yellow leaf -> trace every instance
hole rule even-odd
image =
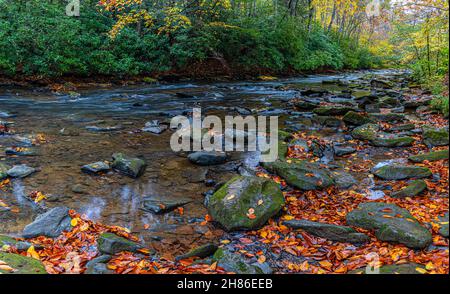
[[[434,266],[432,262],[430,260],[430,262],[426,264],[426,270],[433,270],[434,268]]]
[[[27,256],[31,257],[35,259],[40,260],[40,256],[38,252],[36,252],[34,247],[33,245],[29,247],[27,251]]]
[[[428,271],[424,269],[419,267],[416,267],[416,271],[422,274],[426,274],[427,272]]]
[[[75,227],[75,225],[76,227],[78,223],[78,219],[77,218],[73,218],[71,221],[71,226]]]

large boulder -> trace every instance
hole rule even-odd
[[[449,134],[448,130],[444,128],[438,129],[428,127],[424,127],[423,129],[423,133],[424,143],[430,147],[439,146],[445,146],[449,144]]]
[[[348,225],[370,230],[374,230],[377,238],[382,241],[400,243],[412,248],[422,249],[429,245],[432,240],[432,234],[425,228],[405,209],[393,204],[374,202],[360,204],[358,208],[348,213],[346,217]]]
[[[238,274],[271,274],[272,272],[271,268],[265,263],[261,264],[257,262],[252,264],[246,263],[240,254],[231,252],[228,250],[220,248],[215,253],[213,256],[213,260],[217,261],[217,266],[224,268],[228,272],[232,272]]]
[[[97,245],[98,249],[101,253],[106,254],[113,255],[125,251],[134,252],[144,247],[140,244],[124,238],[112,233],[102,233],[97,240]]]
[[[400,190],[395,192],[390,195],[395,198],[399,198],[412,197],[420,195],[421,193],[427,189],[427,185],[425,181],[423,180],[415,180],[410,183],[405,187]]]
[[[281,192],[279,185],[269,179],[247,176],[236,176],[224,185],[210,197],[208,205],[208,211],[212,218],[228,231],[242,229],[255,229],[265,224],[268,220],[279,212],[284,204],[284,198]]]
[[[27,257],[17,254],[0,252],[0,261],[1,261],[7,264],[3,267],[0,267],[0,274],[47,274],[44,266],[39,260],[29,257]]]
[[[31,223],[26,226],[23,231],[22,236],[25,238],[32,238],[40,236],[44,236],[52,238],[58,237],[62,232],[71,230],[71,218],[69,215],[69,208],[65,207],[56,207],[51,209],[45,213],[40,215]]]
[[[190,154],[188,156],[189,161],[197,165],[205,166],[216,165],[221,164],[226,162],[227,158],[227,156],[225,152],[219,152],[213,151],[209,152],[205,151],[198,151]]]
[[[428,168],[424,167],[412,166],[406,166],[393,164],[389,164],[381,167],[372,171],[377,176],[385,180],[400,180],[412,178],[425,178],[431,176],[432,172]]]
[[[409,159],[410,161],[418,163],[420,162],[427,161],[431,162],[441,160],[450,158],[449,157],[449,150],[440,150],[442,151],[438,151],[421,154],[410,156]]]
[[[112,155],[113,159],[112,168],[128,176],[133,178],[137,178],[138,177],[144,173],[146,166],[146,164],[144,160],[138,158],[134,158],[128,157],[124,155],[121,153],[116,153]]]
[[[289,220],[282,223],[286,226],[295,229],[301,229],[313,235],[323,238],[338,242],[359,243],[365,243],[370,241],[370,238],[366,235],[362,233],[358,233],[357,231],[350,227],[342,226],[331,224],[316,222],[305,220]]]
[[[329,171],[322,168],[318,165],[307,161],[303,161],[296,163],[291,163],[276,161],[277,162],[263,163],[262,166],[269,171],[278,175],[284,179],[289,185],[293,186],[302,190],[313,190],[322,189],[330,186],[334,183],[329,173]]]
[[[359,126],[374,122],[369,117],[362,115],[354,111],[350,111],[346,113],[343,118],[343,121],[349,124]]]

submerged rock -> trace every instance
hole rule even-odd
[[[220,248],[216,252],[212,258],[217,262],[217,266],[224,268],[228,272],[232,272],[238,274],[271,274],[272,270],[267,263],[261,264],[257,262],[252,264],[246,263],[240,254],[236,254],[225,249]]]
[[[346,218],[348,225],[359,227],[370,230],[374,230],[377,238],[382,241],[400,243],[412,248],[422,249],[429,245],[432,240],[432,235],[427,229],[420,225],[418,221],[405,209],[393,204],[374,202],[360,204],[358,208],[348,213]]]
[[[8,155],[27,156],[35,156],[39,154],[36,151],[36,150],[28,148],[6,148],[5,150],[5,154]]]
[[[98,250],[102,253],[112,255],[125,251],[134,252],[144,247],[141,244],[134,242],[119,236],[112,233],[104,233],[99,236],[97,242]]]
[[[214,254],[218,249],[218,246],[214,244],[208,243],[210,244],[203,245],[192,250],[185,254],[176,257],[175,259],[176,261],[193,257],[205,258],[210,256]]]
[[[237,176],[230,180],[212,195],[209,200],[208,207],[208,211],[212,218],[227,230],[229,231],[241,229],[255,229],[260,227],[279,212],[284,204],[284,198],[281,192],[279,185],[270,180],[257,177],[245,176]]]
[[[437,151],[428,153],[411,156],[409,158],[410,161],[418,163],[419,162],[428,161],[433,162],[431,161],[436,161],[446,159],[450,158],[449,157],[449,150],[440,150],[442,151]]]
[[[121,153],[116,153],[112,155],[113,159],[112,168],[124,174],[133,178],[136,178],[140,176],[144,173],[146,166],[146,164],[144,160],[138,158],[134,158],[128,157],[124,155]]]
[[[6,263],[11,269],[11,270],[4,268],[0,268],[0,274],[47,274],[44,265],[38,260],[31,257],[27,257],[17,254],[0,252],[0,260]]]
[[[423,134],[424,142],[427,146],[431,147],[438,146],[444,146],[449,145],[449,131],[443,128],[441,129],[436,129],[427,127],[423,127]]]
[[[313,190],[322,189],[332,185],[333,181],[328,171],[322,168],[318,165],[307,161],[302,161],[298,163],[294,163],[290,164],[286,162],[275,161],[271,163],[263,163],[262,166],[269,171],[274,173],[278,175],[284,179],[289,185],[293,186],[302,190]]]
[[[367,235],[358,232],[351,227],[341,226],[331,224],[316,222],[305,220],[292,220],[288,221],[284,221],[283,224],[288,227],[295,229],[301,229],[313,235],[323,238],[338,242],[359,243],[365,243],[370,241],[370,239]]]
[[[188,155],[188,159],[193,163],[198,165],[205,166],[216,165],[221,164],[226,162],[227,158],[227,157],[226,153],[222,152],[210,151],[212,152],[204,151],[198,151]]]
[[[101,161],[97,162],[85,165],[81,167],[81,169],[83,172],[90,173],[95,173],[104,172],[110,170],[111,168],[109,164],[105,162]]]
[[[71,230],[71,218],[69,215],[69,208],[65,207],[56,207],[51,209],[45,213],[40,215],[31,223],[26,226],[23,231],[22,236],[25,238],[32,238],[40,236],[44,236],[52,238],[58,237],[62,232]]]
[[[427,185],[425,181],[423,180],[415,180],[410,183],[405,187],[402,189],[391,194],[391,197],[398,198],[412,197],[417,196],[427,189]]]
[[[412,166],[405,166],[393,164],[389,164],[375,170],[373,173],[377,176],[385,180],[400,180],[412,178],[425,178],[431,176],[432,172],[428,168],[424,167]]]
[[[37,169],[28,166],[24,164],[20,164],[22,165],[17,165],[13,166],[10,170],[7,171],[7,173],[10,177],[17,178],[23,178],[28,176],[37,171],[35,170]]]
[[[143,203],[143,207],[141,208],[145,211],[151,212],[157,214],[161,214],[169,212],[174,210],[179,207],[183,206],[193,201],[186,199],[160,199],[148,198],[144,198]]]

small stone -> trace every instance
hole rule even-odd
[[[85,165],[81,167],[81,169],[83,172],[90,173],[96,173],[105,172],[111,169],[110,165],[107,163],[102,161],[98,161],[100,162],[97,162]]]
[[[7,171],[7,173],[10,177],[17,178],[23,178],[28,176],[37,171],[35,170],[37,169],[28,166],[24,164],[20,164],[22,165],[17,165],[13,166],[10,170]]]
[[[143,248],[142,245],[111,233],[104,233],[99,236],[97,242],[98,250],[104,254],[113,255],[124,251],[135,252],[139,249]]]

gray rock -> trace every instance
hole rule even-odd
[[[146,132],[150,132],[156,134],[160,134],[167,130],[168,129],[168,125],[162,124],[157,120],[153,120],[148,122],[147,122],[142,130],[142,131]]]
[[[346,218],[348,225],[370,230],[374,230],[377,238],[382,241],[405,244],[407,247],[420,249],[424,248],[430,244],[432,240],[432,235],[427,229],[420,225],[418,221],[406,210],[394,204],[374,202],[360,204],[358,208],[348,213]]]
[[[428,177],[432,175],[431,171],[427,167],[409,166],[405,166],[393,164],[389,164],[377,169],[372,171],[375,175],[385,180],[400,180],[412,178],[424,178]]]
[[[121,153],[116,153],[111,157],[113,157],[113,161],[112,166],[113,169],[120,172],[121,173],[133,178],[136,178],[140,176],[144,173],[146,166],[146,164],[144,160],[138,158],[134,158],[128,157],[124,155]]]
[[[371,113],[370,115],[369,113],[369,118],[375,121],[390,122],[390,123],[397,122],[405,121],[407,119],[406,118],[403,114],[395,113]]]
[[[169,212],[174,210],[179,207],[183,206],[193,201],[186,199],[166,199],[168,198],[160,199],[148,198],[144,198],[142,205],[142,210],[150,212],[156,214],[161,214]]]
[[[226,153],[222,152],[217,152],[213,151],[209,152],[205,151],[198,151],[188,155],[188,157],[189,161],[195,164],[203,166],[217,165],[220,164],[225,163],[227,159],[227,157]]]
[[[339,157],[340,156],[344,156],[356,152],[356,149],[350,146],[344,146],[336,145],[336,143],[333,147],[334,151],[334,154]]]
[[[25,238],[32,238],[40,236],[44,236],[52,238],[58,237],[62,232],[71,230],[71,218],[69,215],[69,208],[65,207],[56,207],[51,209],[45,213],[40,215],[31,223],[26,226],[23,231],[22,236]]]
[[[97,126],[86,126],[85,129],[92,132],[110,132],[119,131],[123,129],[123,126],[119,125],[115,125],[117,126],[103,126],[105,127]]]
[[[142,245],[111,233],[104,233],[99,236],[97,242],[98,250],[103,254],[113,255],[124,251],[135,252],[139,249],[143,248]]]
[[[313,235],[323,238],[338,242],[359,243],[365,243],[370,241],[370,238],[366,235],[358,232],[351,227],[341,226],[331,224],[316,222],[305,220],[292,220],[288,221],[284,221],[283,224],[288,227],[295,229],[301,229]]]
[[[86,265],[86,269],[85,274],[114,274],[114,271],[108,269],[107,264],[111,259],[113,257],[110,255],[102,255],[100,256],[95,258],[89,261]]]
[[[437,151],[428,153],[411,156],[409,158],[410,161],[418,163],[419,162],[427,161],[431,162],[441,160],[450,158],[449,157],[449,150],[440,150],[442,151]]]
[[[8,155],[27,156],[37,156],[38,154],[39,153],[35,150],[30,148],[6,148],[5,150],[5,154]]]
[[[97,162],[85,165],[81,167],[81,169],[83,172],[90,173],[94,173],[105,172],[111,169],[110,165],[107,163],[102,161],[98,161],[100,162]]]
[[[322,106],[324,107],[319,107],[314,109],[313,112],[318,115],[328,116],[341,115],[345,115],[347,112],[356,110],[352,107],[344,106]]]
[[[423,180],[415,180],[410,183],[405,187],[402,189],[391,194],[391,197],[397,198],[414,197],[420,195],[421,193],[427,189],[427,185],[425,181]]]
[[[28,176],[37,171],[35,169],[24,164],[20,164],[22,165],[17,165],[13,166],[10,170],[7,171],[7,173],[10,177],[17,178],[23,178]]]
[[[356,179],[350,174],[342,170],[335,170],[330,173],[330,174],[334,182],[337,187],[343,189],[347,189],[358,183]]]
[[[247,176],[236,176],[225,184],[210,197],[208,205],[208,211],[212,218],[228,231],[243,229],[255,229],[260,227],[279,212],[284,204],[284,198],[281,192],[279,185],[269,179]]]

